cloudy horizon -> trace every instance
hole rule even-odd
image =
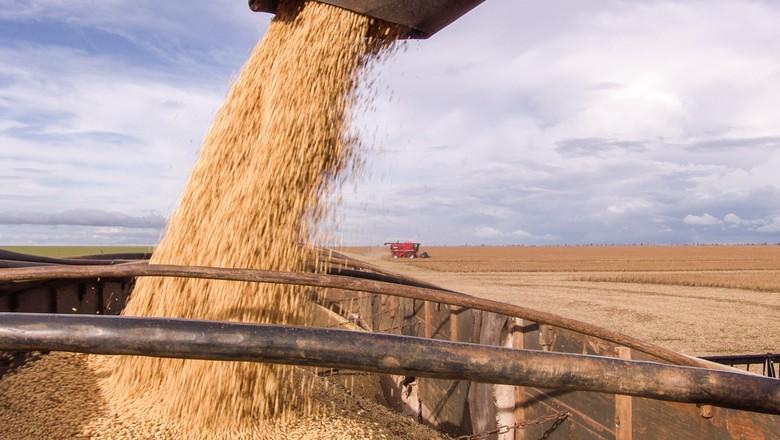
[[[429,40],[410,43],[375,72],[380,84],[374,108],[356,121],[369,147],[365,172],[345,188],[337,237],[342,244],[380,244],[385,241],[413,239],[428,244],[469,244],[780,243],[780,57],[780,3],[764,1],[583,1],[523,2],[489,0]],[[155,244],[159,239],[180,195],[202,139],[227,90],[271,17],[250,12],[243,1],[191,1],[185,9],[175,2],[0,0],[0,245],[55,244]]]

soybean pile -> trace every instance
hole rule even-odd
[[[298,271],[317,266],[301,243],[315,243],[320,223],[331,211],[332,195],[359,161],[360,144],[349,125],[364,90],[362,79],[372,64],[391,49],[399,28],[323,3],[283,0],[262,41],[257,45],[232,88],[207,135],[179,205],[151,263]],[[52,354],[0,381],[0,438],[399,438],[430,437],[435,434],[383,409],[355,410],[353,398],[295,367],[243,362],[223,362],[135,357],[100,358],[96,356]],[[259,323],[306,324],[309,307],[300,287],[168,278],[143,278],[138,280],[124,314]]]
[[[193,432],[187,419],[169,417],[158,410],[163,404],[164,396],[152,394],[133,400],[116,400],[111,390],[112,375],[114,366],[111,358],[92,355],[58,353],[48,355],[3,378],[0,388],[0,438],[11,440],[36,439],[87,439],[100,440],[155,439],[165,440],[201,438],[258,439],[266,440],[371,439],[427,440],[444,438],[439,434],[419,424],[415,420],[398,414],[372,400],[351,392],[342,386],[318,378],[310,381],[309,398],[320,410],[313,414],[292,413],[284,419],[248,420],[238,429],[220,431],[210,430]],[[295,379],[306,373],[296,369]]]

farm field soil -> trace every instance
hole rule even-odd
[[[579,274],[572,279],[583,281],[628,283],[657,284],[684,286],[726,288],[780,293],[780,271],[768,270],[751,271],[747,270],[726,270],[722,271],[675,271],[653,272],[616,272]]]
[[[601,279],[616,276],[627,276],[626,281],[636,280],[640,276],[678,276],[669,280],[681,283],[687,279],[702,283],[710,272],[730,280],[742,280],[743,285],[757,285],[756,272],[769,278],[780,273],[771,266],[780,266],[780,246],[636,247],[523,248],[519,247],[497,248],[468,247],[424,248],[432,257],[428,260],[393,260],[384,248],[351,248],[343,250],[348,254],[393,271],[431,282],[444,287],[487,298],[552,312],[622,332],[674,350],[694,355],[780,352],[780,294],[741,288],[727,288],[623,282],[587,281],[586,277]],[[529,261],[538,258],[534,269],[509,269],[510,262]],[[656,268],[655,273],[645,273],[637,267]],[[603,269],[609,260],[609,269]]]
[[[104,254],[123,253],[152,253],[154,246],[1,246],[0,249],[16,252],[34,255],[50,257],[67,257]]]
[[[538,247],[511,246],[503,247],[425,247],[420,250],[429,253],[433,258],[407,262],[415,266],[436,271],[453,272],[568,272],[595,271],[614,272],[684,270],[780,270],[780,245],[753,246],[604,246]],[[353,252],[386,258],[389,252],[380,248],[348,248]]]

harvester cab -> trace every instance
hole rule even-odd
[[[426,39],[450,24],[485,0],[342,0],[318,0],[318,1],[352,11],[356,13],[407,27],[409,30],[405,37],[412,39]],[[256,12],[276,13],[279,0],[249,0],[249,7]]]

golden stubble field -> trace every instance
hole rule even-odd
[[[617,330],[675,350],[694,355],[780,352],[780,246],[594,246],[590,247],[425,247],[431,259],[393,260],[386,248],[345,248],[347,253],[383,267],[470,294],[548,311]]]

